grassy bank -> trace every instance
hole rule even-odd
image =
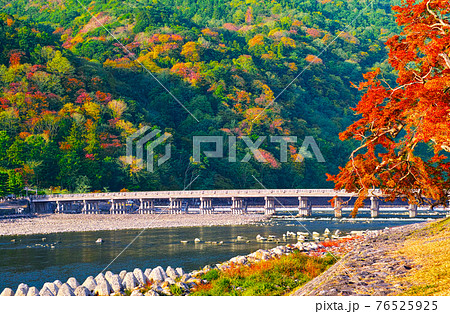
[[[414,284],[402,294],[407,295],[418,295],[422,296],[439,295],[450,295],[450,217],[431,224],[425,228],[417,231],[407,238],[402,249],[398,253],[412,259],[414,263],[420,266],[413,271],[407,276],[393,281],[397,282],[409,282]]]
[[[275,295],[284,295],[301,286],[324,271],[334,263],[336,259],[329,255],[322,257],[311,257],[299,252],[295,252],[277,259],[260,262],[249,266],[238,266],[224,271],[220,271],[216,269],[210,271],[204,275],[202,279],[206,279],[209,283],[200,285],[190,294],[195,296],[242,295],[246,296]]]

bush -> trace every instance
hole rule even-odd
[[[220,274],[218,269],[213,269],[202,276],[202,279],[209,281],[215,280],[219,278]]]
[[[202,278],[208,280],[208,284],[201,285],[190,295],[244,295],[248,296],[265,295],[283,295],[301,286],[324,271],[337,260],[329,254],[321,258],[317,257],[311,257],[299,252],[296,252],[289,255],[274,260],[264,261],[248,266],[242,266],[234,267],[225,271],[213,270],[205,274]]]

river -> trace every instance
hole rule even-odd
[[[296,220],[290,215],[279,215],[269,221],[242,226],[189,227],[150,229],[143,232],[124,252],[120,254],[142,230],[95,231],[91,232],[76,232],[40,235],[16,236],[0,236],[0,291],[7,287],[14,289],[22,282],[40,289],[45,282],[59,279],[63,282],[73,275],[81,284],[88,275],[95,276],[114,260],[108,269],[116,273],[124,269],[130,271],[137,267],[142,269],[163,266],[182,267],[186,272],[201,268],[205,265],[212,264],[227,260],[236,255],[246,255],[261,248],[268,249],[278,245],[274,242],[257,242],[255,239],[258,234],[265,237],[272,235],[282,238],[282,235],[288,231],[295,232],[300,231],[323,232],[326,227],[332,232],[338,229],[344,232],[355,230],[379,229],[424,221],[428,219],[443,217],[444,213],[422,212],[417,218],[411,219],[407,217],[407,212],[385,211],[381,213],[382,218],[370,219],[368,212],[362,212],[357,219],[333,219],[330,211],[315,211],[313,218]],[[223,241],[223,245],[204,243],[208,241]],[[245,237],[250,241],[236,241],[237,236]],[[98,237],[105,241],[100,244],[95,242]],[[294,237],[283,242],[296,242]],[[194,243],[195,238],[201,239],[202,243]],[[180,241],[190,241],[184,244]]]

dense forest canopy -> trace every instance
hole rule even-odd
[[[19,193],[24,186],[42,189],[53,187],[79,192],[95,191],[182,189],[188,186],[192,189],[262,188],[252,175],[269,188],[299,188],[332,187],[332,183],[326,181],[326,173],[337,173],[339,165],[344,165],[356,143],[341,143],[337,135],[357,119],[352,109],[358,101],[361,93],[349,84],[363,81],[362,73],[380,66],[386,81],[395,81],[395,73],[386,61],[387,53],[384,42],[399,30],[391,11],[391,5],[400,2],[384,0],[366,1],[295,0],[291,1],[259,0],[175,0],[132,1],[112,0],[95,1],[79,0],[1,0],[0,23],[0,194]],[[306,157],[302,163],[295,162],[302,142],[290,145],[288,162],[280,162],[279,146],[265,142],[259,147],[267,162],[261,163],[253,158],[248,162],[229,163],[227,159],[203,157],[199,163],[192,160],[192,139],[194,135],[249,136],[254,143],[260,136],[313,136],[327,162],[321,163]],[[153,172],[125,162],[125,139],[144,125],[171,134],[172,158]],[[238,162],[250,150],[242,141],[237,141]],[[171,96],[155,79],[171,91]]]

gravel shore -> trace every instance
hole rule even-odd
[[[405,257],[398,254],[397,251],[403,246],[405,239],[415,231],[426,226],[427,223],[414,224],[386,229],[375,237],[367,238],[356,246],[339,261],[324,273],[317,277],[295,292],[291,295],[304,296],[338,296],[355,295],[366,296],[370,295],[379,296],[398,295],[404,291],[412,285],[411,283],[401,284],[392,283],[392,278],[404,276],[411,270],[420,267],[420,265],[414,265],[413,261]]]
[[[113,230],[155,228],[226,225],[237,225],[248,224],[267,219],[267,216],[254,214],[239,215],[223,214],[202,215],[198,214],[193,214],[173,215],[169,214],[137,215],[113,215],[109,214],[93,215],[69,214],[49,214],[47,215],[41,215],[31,218],[20,218],[0,220],[0,236],[14,235],[46,234],[50,233]]]

